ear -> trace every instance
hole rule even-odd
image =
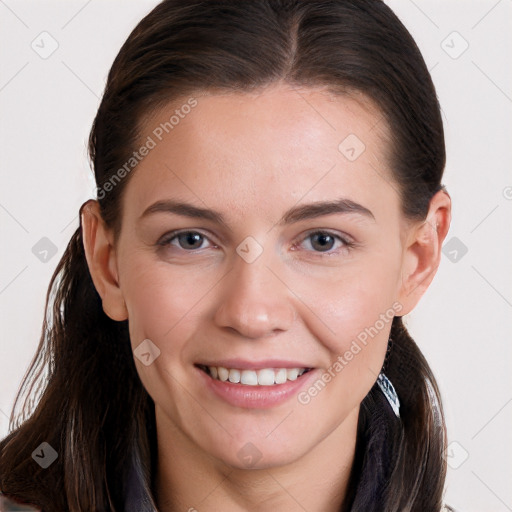
[[[115,248],[113,242],[113,235],[103,221],[100,211],[99,203],[94,200],[89,200],[80,207],[80,214],[84,247],[87,262],[94,285],[101,298],[104,312],[113,320],[122,321],[128,319],[128,314],[122,292],[119,285]]]
[[[403,306],[402,315],[409,313],[416,305],[429,286],[440,265],[442,245],[450,226],[451,218],[451,198],[443,188],[432,197],[426,220],[413,225],[407,237],[402,264],[401,286],[398,299]]]

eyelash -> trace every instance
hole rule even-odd
[[[327,235],[338,240],[343,244],[342,248],[337,251],[311,251],[321,257],[327,257],[339,254],[342,250],[349,251],[355,247],[356,243],[330,231],[326,230],[318,230],[310,231],[298,242],[302,243],[314,235],[318,234]],[[157,242],[158,246],[166,247],[170,246],[172,241],[182,234],[192,233],[201,235],[204,238],[209,240],[209,237],[200,231],[187,229],[189,230],[180,230],[171,232],[165,235],[161,240]],[[197,252],[202,249],[195,249],[187,250],[180,247],[176,247],[184,252]],[[296,244],[292,245],[295,251]]]

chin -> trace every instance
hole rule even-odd
[[[233,440],[220,451],[221,445],[217,443],[215,452],[210,452],[214,457],[231,467],[237,469],[243,469],[260,470],[278,467],[285,466],[294,462],[308,452],[310,447],[302,445],[290,443],[290,436],[287,443],[282,442],[282,439],[272,439],[255,436],[253,437],[245,435],[243,439]]]

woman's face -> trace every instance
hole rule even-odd
[[[308,453],[325,438],[340,432],[347,417],[355,425],[360,403],[375,382],[384,359],[393,315],[403,315],[412,307],[403,300],[402,280],[407,226],[400,213],[399,197],[385,160],[384,121],[379,113],[347,97],[333,96],[319,90],[275,86],[257,94],[199,95],[160,110],[145,120],[138,161],[123,196],[122,228],[115,254],[116,271],[129,322],[131,341],[140,378],[155,403],[158,430],[177,433],[198,451],[236,467],[269,467],[289,463]]]

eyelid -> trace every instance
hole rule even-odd
[[[302,238],[302,240],[313,234],[320,233],[329,235],[339,239],[345,243],[349,244],[350,243],[355,243],[355,240],[349,235],[345,233],[341,234],[328,228],[322,229],[324,228],[317,228],[306,231]]]

